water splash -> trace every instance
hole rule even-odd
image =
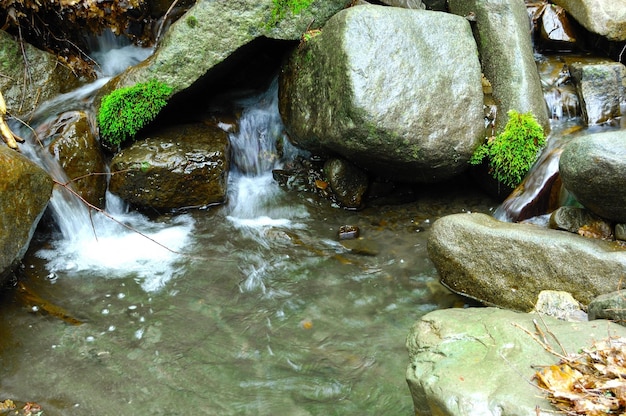
[[[145,291],[152,292],[160,289],[179,273],[180,254],[190,244],[194,221],[190,215],[183,215],[161,222],[155,222],[136,212],[130,212],[127,205],[120,199],[107,192],[106,204],[107,212],[101,212],[91,209],[70,190],[71,185],[59,162],[34,137],[33,131],[19,126],[15,126],[28,141],[22,148],[24,154],[46,170],[56,182],[49,207],[59,231],[48,247],[37,252],[37,256],[47,261],[47,269],[52,273],[71,277],[78,274],[102,278],[118,278],[134,276]],[[50,123],[55,121],[59,115],[67,111],[82,110],[88,113],[94,97],[107,78],[100,78],[94,82],[57,97],[41,105],[33,115],[31,124],[37,132],[46,131]],[[127,45],[121,46],[107,38],[108,45],[94,56],[100,63],[102,77],[114,75],[133,63],[137,63],[149,56],[153,51]]]

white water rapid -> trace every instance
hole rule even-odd
[[[179,272],[177,264],[181,254],[191,242],[191,233],[194,227],[194,222],[190,215],[182,215],[161,222],[153,221],[136,212],[129,211],[127,205],[114,195],[107,193],[105,213],[91,210],[79,199],[60,185],[55,185],[49,206],[60,232],[47,248],[40,250],[36,255],[45,260],[52,280],[60,270],[66,275],[87,271],[95,277],[113,278],[134,275],[145,291],[155,291],[160,289]],[[98,62],[102,77],[94,82],[42,104],[34,115],[31,124],[35,131],[56,119],[64,111],[87,109],[97,91],[111,77],[133,63],[137,63],[149,56],[152,51],[131,46],[116,46],[110,36],[105,36],[102,51],[94,54],[94,59]],[[31,131],[23,127],[13,126],[19,129],[22,136],[30,138],[23,148],[25,154],[49,172],[59,184],[67,183],[68,179],[57,161],[47,150],[36,144]]]

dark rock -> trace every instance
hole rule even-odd
[[[605,221],[584,208],[565,206],[557,209],[550,215],[549,226],[554,229],[559,229],[583,235],[592,231],[600,238],[610,238],[613,234],[611,224]]]
[[[363,199],[368,187],[368,178],[366,174],[357,167],[343,159],[334,158],[328,160],[324,165],[324,171],[334,195],[339,203],[344,207],[349,208],[360,208],[363,203]]]
[[[135,143],[115,156],[111,164],[111,170],[118,173],[112,175],[109,190],[135,206],[160,210],[169,210],[193,207],[201,207],[221,203],[225,200],[229,162],[229,147],[227,133],[220,129],[199,124],[190,124],[170,127]]]
[[[48,146],[49,151],[59,162],[77,193],[89,203],[104,209],[105,195],[107,185],[106,170],[106,164],[87,114],[83,112],[75,111],[62,114],[44,136],[52,137],[52,141]]]
[[[339,227],[338,236],[339,240],[344,240],[355,239],[359,237],[360,235],[360,230],[358,226],[348,225],[343,225]]]
[[[614,131],[578,137],[570,141],[565,147],[561,155],[559,163],[559,170],[564,187],[573,195],[580,204],[597,215],[611,221],[626,222],[626,193],[622,191],[626,188],[626,131]]]
[[[2,282],[24,256],[36,227],[47,205],[52,192],[53,182],[47,173],[42,169],[22,155],[3,145],[0,148],[0,198],[0,282]]]

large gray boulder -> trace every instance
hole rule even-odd
[[[112,174],[109,187],[110,191],[137,207],[161,210],[171,210],[194,207],[203,207],[224,202],[229,168],[229,145],[227,133],[216,127],[212,127],[198,123],[169,127],[134,143],[122,151],[116,154],[111,163]]]
[[[47,205],[52,192],[53,183],[49,175],[42,169],[22,155],[4,145],[0,145],[0,208],[0,285],[22,258],[27,250],[36,227]]]
[[[554,0],[554,3],[562,7],[576,20],[589,31],[605,37],[612,41],[622,41],[626,40],[626,0]]]
[[[525,314],[493,308],[472,308],[440,310],[424,315],[411,329],[406,344],[410,355],[406,376],[413,399],[416,415],[425,416],[529,416],[559,413],[546,399],[545,393],[536,386],[533,377],[538,369],[531,367],[557,364],[558,358],[548,352],[526,332],[537,333],[533,321],[537,321],[542,331],[553,334],[568,353],[576,353],[582,348],[591,346],[594,341],[604,339],[609,336],[626,337],[626,328],[606,321],[584,322],[565,322],[544,315],[540,320],[536,314]],[[550,338],[548,342],[555,351],[561,352],[560,346]]]
[[[561,178],[566,189],[586,208],[601,217],[618,222],[626,222],[626,170],[626,131],[615,131],[589,135],[575,138],[566,145],[559,160],[559,169]]]
[[[9,113],[16,116],[20,116],[30,113],[41,103],[60,94],[70,90],[78,85],[78,79],[66,65],[61,64],[56,56],[38,49],[29,44],[16,41],[7,33],[0,29],[0,82],[0,90],[4,96]]]
[[[613,242],[583,237],[569,232],[552,230],[533,225],[501,222],[488,215],[475,213],[471,214],[458,214],[442,217],[433,224],[428,242],[428,255],[435,265],[442,283],[457,293],[476,299],[486,304],[523,311],[531,310],[541,290],[556,290],[569,292],[580,302],[585,305],[598,295],[614,291],[622,285],[626,270],[626,250]]]
[[[316,0],[309,6],[296,15],[287,9],[282,18],[272,18],[276,2],[271,0],[234,0],[224,1],[200,0],[169,28],[152,56],[140,64],[130,68],[112,80],[103,90],[107,91],[154,79],[165,83],[172,87],[174,94],[186,89],[245,45],[256,39],[263,37],[285,40],[299,40],[306,29],[320,27],[329,17],[349,4],[349,0]]]
[[[468,22],[458,16],[437,12],[368,5],[344,9],[329,20],[320,34],[307,41],[293,53],[280,78],[279,109],[291,138],[300,147],[323,154],[336,153],[377,174],[406,182],[432,182],[449,178],[465,170],[476,146],[484,139],[483,102],[480,68],[476,47]]]
[[[449,8],[452,13],[471,18],[480,54],[483,73],[491,84],[494,98],[498,105],[498,116],[496,120],[496,131],[501,131],[508,120],[506,115],[510,109],[522,113],[531,112],[545,131],[549,132],[549,118],[534,57],[530,34],[530,23],[524,0],[449,0]]]

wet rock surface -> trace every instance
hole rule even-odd
[[[593,63],[572,63],[569,68],[572,77],[575,83],[580,100],[583,118],[587,124],[591,125],[604,123],[613,120],[621,115],[620,103],[626,98],[624,94],[624,85],[623,80],[626,79],[626,67],[622,64],[617,62]]]
[[[537,406],[542,414],[555,410],[532,379],[537,369],[530,367],[556,364],[559,359],[547,351],[525,331],[536,334],[535,319],[542,330],[551,332],[567,352],[575,353],[583,346],[590,346],[593,341],[606,338],[607,334],[626,337],[626,328],[606,321],[580,322],[566,322],[546,316],[538,319],[536,314],[526,314],[492,308],[472,308],[440,310],[426,314],[411,329],[406,343],[410,358],[406,376],[413,399],[416,413],[422,416],[439,415],[461,416],[488,415],[528,416],[537,414]],[[559,346],[553,340],[548,341],[557,351],[561,351]]]
[[[25,254],[36,227],[47,205],[52,192],[53,182],[46,172],[22,155],[3,145],[0,148],[0,196],[0,283],[4,282],[4,280]]]
[[[72,186],[87,202],[100,208],[104,207],[107,180],[106,176],[107,168],[100,146],[99,142],[93,132],[92,126],[87,113],[79,111],[63,113],[44,135],[52,140],[48,146],[49,152],[58,160],[70,181]]]
[[[614,291],[621,283],[626,272],[626,252],[618,243],[583,237],[567,232],[552,230],[533,225],[505,223],[483,214],[456,214],[439,219],[434,223],[428,242],[428,252],[438,271],[442,283],[454,291],[487,304],[522,311],[529,311],[536,302],[538,294],[543,290],[557,290],[569,292],[579,302],[587,304],[598,295]]]
[[[342,10],[330,19],[319,34],[306,41],[293,53],[280,79],[280,111],[292,141],[304,149],[324,154],[339,154],[364,169],[404,182],[430,182],[444,180],[465,171],[472,153],[484,136],[482,85],[476,46],[467,21],[461,17],[432,11],[365,5]],[[441,38],[440,33],[454,33],[456,36]]]
[[[613,221],[626,222],[626,194],[622,191],[626,185],[626,133],[622,131],[614,131],[583,136],[572,140],[565,147],[559,161],[559,170],[565,188],[585,207],[600,217]]]
[[[227,133],[220,129],[199,124],[192,124],[172,127],[151,135],[143,140],[136,142],[128,148],[115,155],[111,164],[112,177],[110,183],[110,190],[128,202],[139,207],[160,210],[167,210],[206,206],[223,202],[225,198],[229,164],[229,147]]]

